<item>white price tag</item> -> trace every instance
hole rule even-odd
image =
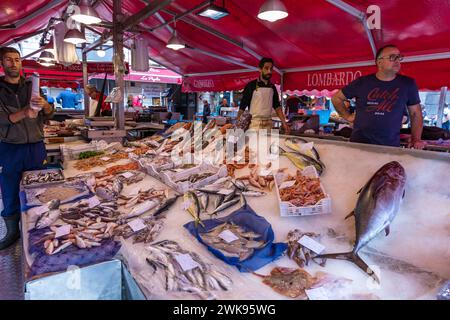
[[[295,180],[290,180],[292,181],[287,181],[282,183],[279,187],[279,189],[282,189],[291,187],[295,184]]]
[[[128,223],[128,224],[134,232],[137,232],[146,228],[147,227],[144,223],[142,219],[138,218],[139,219],[135,219],[129,222]]]
[[[327,292],[323,287],[320,287],[312,289],[306,290],[305,291],[305,292],[310,300],[329,300],[329,297]]]
[[[134,176],[134,174],[130,172],[126,172],[121,174],[125,179],[131,178],[130,177]]]
[[[175,255],[175,258],[177,262],[181,267],[184,270],[182,271],[187,271],[200,267],[198,263],[192,259],[192,257],[188,254],[178,254],[180,255]]]
[[[104,157],[100,158],[100,160],[105,161],[105,162],[110,160],[112,158],[107,157]]]
[[[234,191],[230,189],[221,189],[216,193],[220,194],[225,195],[225,196],[230,194]]]
[[[239,138],[238,136],[231,135],[229,136],[227,141],[230,143],[233,143],[234,144],[238,142]]]
[[[272,171],[268,169],[263,169],[265,170],[261,170],[259,175],[262,176],[268,176],[272,175]]]
[[[238,155],[236,156],[231,160],[237,162],[238,162],[238,163],[243,160],[243,157]]]
[[[224,230],[226,231],[221,232],[218,236],[228,243],[230,243],[239,239],[234,233],[229,230]]]
[[[68,224],[57,228],[55,234],[55,238],[57,238],[65,236],[69,234],[70,234],[71,230],[71,225],[68,225]]]
[[[42,205],[44,206],[37,207],[34,211],[34,213],[38,216],[40,216],[46,212],[50,210],[49,209],[47,205]]]
[[[325,248],[326,247],[316,241],[310,237],[306,235],[305,235],[300,239],[299,238],[298,243],[302,245],[311,250],[317,254],[320,254]]]
[[[101,203],[97,196],[94,196],[92,197],[87,200],[88,202],[89,208],[93,208],[100,204]]]
[[[310,143],[305,143],[300,145],[300,152],[305,153],[311,150],[314,146],[314,142],[308,142]]]

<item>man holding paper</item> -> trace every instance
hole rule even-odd
[[[16,241],[19,237],[20,204],[19,195],[19,187],[23,171],[43,169],[46,162],[46,153],[43,128],[44,121],[51,118],[54,112],[53,108],[49,105],[45,98],[41,96],[35,82],[34,91],[32,81],[24,79],[21,75],[22,67],[20,54],[16,49],[9,47],[0,48],[0,65],[3,69],[5,75],[0,78],[0,186],[2,194],[4,209],[1,214],[5,221],[7,232],[6,236],[0,240],[0,250],[8,247]]]

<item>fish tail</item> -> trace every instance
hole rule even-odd
[[[379,279],[375,273],[362,259],[357,253],[353,252],[348,252],[344,253],[326,254],[315,256],[314,259],[331,259],[346,260],[354,263],[355,264],[366,273],[370,276],[378,283],[380,283]]]

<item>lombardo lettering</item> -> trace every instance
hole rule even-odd
[[[213,80],[211,79],[208,79],[204,80],[194,80],[194,87],[199,88],[214,88],[215,85]]]
[[[339,72],[317,73],[308,73],[308,87],[334,87],[339,86],[343,87],[350,83],[354,80],[362,76],[362,72],[358,70],[354,72],[349,71],[345,72]]]

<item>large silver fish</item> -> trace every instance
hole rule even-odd
[[[404,169],[398,162],[394,161],[386,164],[377,171],[360,191],[355,209],[345,218],[355,215],[356,242],[353,251],[345,253],[327,254],[316,256],[315,259],[320,258],[328,258],[346,260],[351,261],[374,278],[378,283],[379,280],[377,276],[359,256],[358,251],[371,241],[381,232],[385,229],[386,237],[389,233],[389,226],[395,217],[399,209],[401,201],[405,193],[406,174]]]
[[[60,213],[59,207],[60,205],[60,201],[59,199],[56,199],[52,200],[45,205],[47,205],[48,211],[42,213],[40,217],[38,217],[37,222],[36,220],[35,227],[36,229],[40,229],[48,227],[58,220]]]

